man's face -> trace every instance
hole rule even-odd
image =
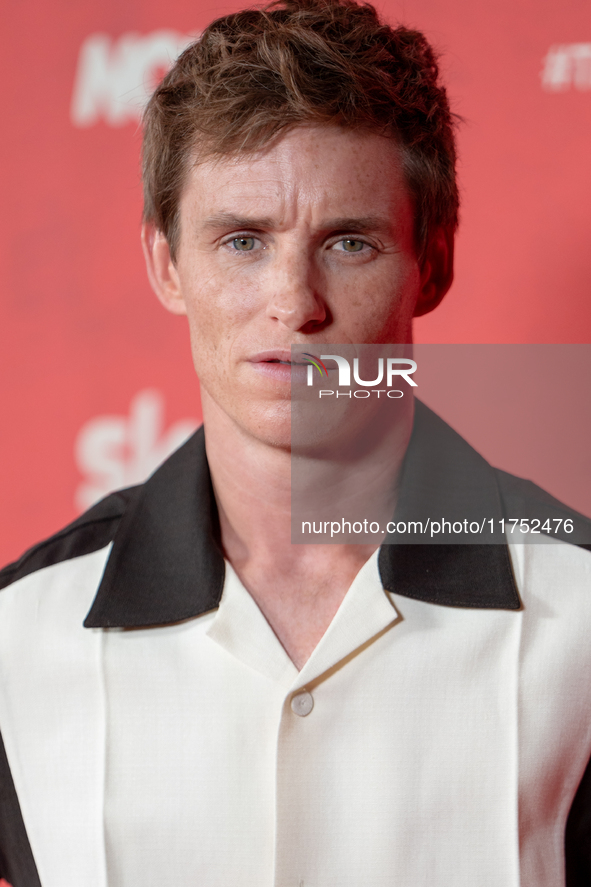
[[[311,350],[330,343],[410,343],[411,321],[417,303],[429,287],[426,271],[421,274],[413,244],[413,209],[402,175],[398,150],[392,139],[334,127],[308,126],[293,129],[271,147],[252,156],[202,162],[192,170],[180,202],[180,241],[175,264],[168,260],[167,245],[160,234],[152,242],[157,292],[170,310],[188,315],[193,358],[203,393],[204,411],[215,406],[246,433],[278,445],[288,444],[290,403],[290,344],[305,344]]]

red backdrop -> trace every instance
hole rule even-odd
[[[114,0],[25,0],[4,5],[2,183],[1,391],[0,562],[4,562],[72,518],[103,491],[140,480],[199,419],[200,409],[184,320],[163,313],[145,279],[138,237],[141,208],[138,111],[146,92],[190,34],[200,31],[212,18],[238,7],[211,3]],[[444,304],[432,315],[417,322],[418,342],[583,343],[591,340],[591,163],[591,21],[586,0],[495,0],[495,4],[476,4],[471,0],[389,0],[381,7],[389,19],[420,27],[443,53],[443,65],[454,109],[465,119],[459,134],[462,220],[458,241],[456,281]]]

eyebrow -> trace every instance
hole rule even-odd
[[[344,217],[328,220],[322,225],[323,230],[339,232],[345,232],[368,233],[374,231],[384,232],[391,229],[391,223],[388,218],[377,216],[369,216],[365,217]]]
[[[212,229],[228,228],[233,229],[254,229],[258,230],[275,228],[276,225],[271,218],[257,218],[237,216],[231,213],[225,213],[221,212],[206,219],[203,224],[203,228]]]
[[[392,224],[388,218],[377,216],[367,216],[365,217],[340,217],[328,220],[322,224],[321,232],[344,232],[367,233],[374,231],[383,232],[390,230]],[[269,217],[247,217],[239,216],[229,213],[222,212],[209,217],[203,222],[203,227],[207,229],[217,229],[226,228],[230,229],[267,230],[274,230],[278,227],[276,221]]]

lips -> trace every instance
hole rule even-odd
[[[271,351],[267,351],[256,354],[249,359],[251,363],[265,363],[292,366],[305,365],[305,360],[300,360],[292,361],[290,351],[282,350],[273,350]]]
[[[303,376],[309,363],[302,358],[292,361],[291,351],[283,349],[276,349],[257,353],[249,358],[249,362],[255,371],[271,380],[282,385],[290,385],[294,380],[294,375]]]

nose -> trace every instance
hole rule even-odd
[[[279,322],[291,331],[309,332],[324,324],[328,315],[327,306],[322,294],[322,284],[321,277],[312,257],[294,251],[277,257],[273,265],[268,283],[270,294],[267,306],[267,317]]]

